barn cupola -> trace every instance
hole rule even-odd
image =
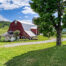
[[[13,21],[16,23],[14,24],[17,24],[17,20]]]

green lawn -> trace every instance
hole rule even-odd
[[[0,28],[0,35],[8,31],[8,26],[3,27],[5,28]]]
[[[66,34],[65,33],[62,37],[62,38],[66,38]]]
[[[22,39],[12,42],[8,42],[0,41],[0,46],[3,45],[8,44],[19,43],[30,42],[41,41],[50,40],[56,38],[55,36],[49,38],[41,35],[39,35],[37,36],[38,40],[30,40],[28,39],[24,40],[26,39]],[[61,38],[66,38],[66,35],[65,35]]]
[[[55,43],[54,42],[52,43],[40,44],[32,45],[28,45],[16,47],[6,48],[0,48],[0,66],[66,66],[66,61],[65,63],[66,59],[66,48],[65,44],[66,46],[66,41],[62,43],[65,45],[63,46],[64,45],[60,46],[57,47]]]
[[[52,38],[45,37],[41,35],[39,35],[37,36],[38,40],[30,40],[28,39],[24,40],[26,39],[22,39],[12,42],[8,42],[0,41],[0,46],[3,45],[8,44],[19,43],[29,42],[40,41],[44,41]]]

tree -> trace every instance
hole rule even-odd
[[[16,41],[17,40],[20,33],[19,29],[18,31],[17,29],[15,32],[14,30],[14,36],[16,37]]]
[[[66,5],[65,3],[66,3],[65,1],[61,0],[31,0],[30,4],[32,9],[37,13],[39,14],[39,17],[38,18],[34,18],[34,23],[40,27],[40,32],[44,34],[43,35],[51,37],[49,36],[51,36],[55,33],[53,32],[56,31],[57,39],[57,45],[61,45],[61,38],[63,26],[66,26],[66,14],[64,14],[64,9]],[[54,15],[57,14],[57,16]]]

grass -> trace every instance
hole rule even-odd
[[[66,61],[66,46],[61,45],[63,46],[59,46],[57,47],[55,42],[51,43],[41,44],[31,45],[27,45],[15,47],[7,48],[0,48],[0,66],[66,66],[65,63],[66,65],[65,59]],[[63,44],[66,45],[66,41],[64,41]]]
[[[66,38],[66,34],[65,33],[62,37],[62,38]]]
[[[0,46],[3,45],[8,44],[19,43],[30,42],[40,41],[44,41],[52,38],[48,38],[41,35],[39,35],[37,36],[38,40],[32,40],[26,39],[27,40],[23,39],[22,39],[12,42],[8,42],[0,41]],[[3,38],[2,37],[2,39],[3,39]]]
[[[8,26],[4,26],[6,27],[0,28],[0,35],[8,31]]]
[[[10,44],[19,43],[30,42],[41,41],[50,40],[56,38],[55,36],[49,38],[41,35],[39,35],[37,36],[38,40],[30,40],[28,39],[24,40],[26,39],[22,39],[12,42],[8,42],[0,41],[0,47],[1,45]],[[65,34],[63,37],[62,35],[62,38],[66,38]]]

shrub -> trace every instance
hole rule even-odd
[[[17,29],[15,32],[14,30],[14,36],[16,37],[16,41],[17,40],[20,33],[19,29],[18,31]]]

